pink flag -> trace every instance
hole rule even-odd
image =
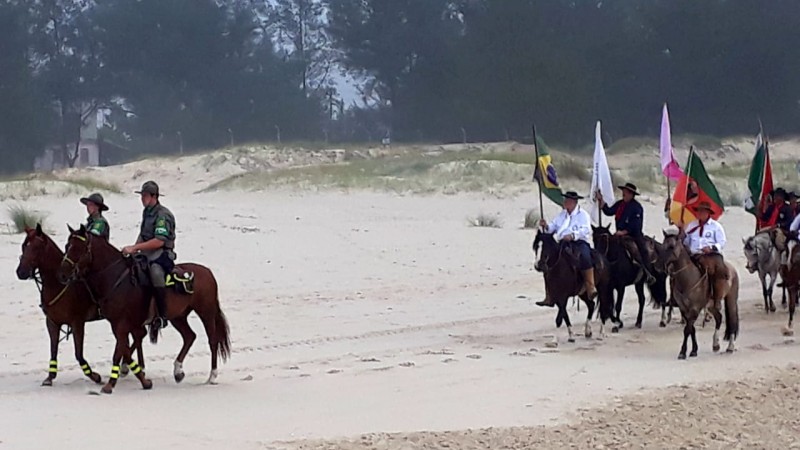
[[[675,159],[671,142],[671,136],[668,112],[666,102],[663,108],[660,142],[660,158],[663,175],[674,181],[679,180],[683,173]]]

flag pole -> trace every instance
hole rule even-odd
[[[694,155],[693,144],[690,149],[686,170],[686,174],[687,178],[686,187],[684,195],[684,200],[681,206],[681,226],[685,228],[685,214],[686,204],[688,201],[688,194],[689,188],[691,181],[691,165]]]
[[[544,174],[542,174],[540,161],[535,124],[535,122],[532,126],[533,141],[535,152],[535,166],[534,177],[537,181],[538,188],[539,192],[539,198],[540,220],[544,220],[543,201],[543,195],[542,188],[543,178]],[[539,176],[536,175],[538,171]]]

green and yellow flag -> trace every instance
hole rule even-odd
[[[563,206],[563,198],[561,189],[559,183],[557,172],[552,162],[552,158],[548,148],[542,139],[536,135],[537,164],[535,169],[533,180],[538,182],[541,190],[544,195],[559,206]]]

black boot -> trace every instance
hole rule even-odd
[[[157,314],[154,318],[150,326],[150,341],[156,344],[159,330],[167,327],[168,323],[166,315],[166,287],[157,287],[153,289],[153,294],[156,304]]]

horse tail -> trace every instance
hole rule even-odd
[[[668,300],[667,283],[666,284],[667,276],[668,275],[656,272],[654,276],[656,280],[652,285],[648,285],[648,289],[651,295],[650,298],[651,302],[654,306],[659,308],[667,305]]]
[[[221,309],[218,302],[217,311],[214,319],[215,321],[215,338],[218,344],[217,349],[218,356],[225,362],[230,357],[231,353],[230,329],[225,315]]]
[[[732,266],[728,265],[728,267],[730,274],[730,288],[725,298],[725,318],[726,326],[724,334],[724,340],[729,341],[736,338],[739,332],[738,296],[739,294],[739,281],[738,274]]]

